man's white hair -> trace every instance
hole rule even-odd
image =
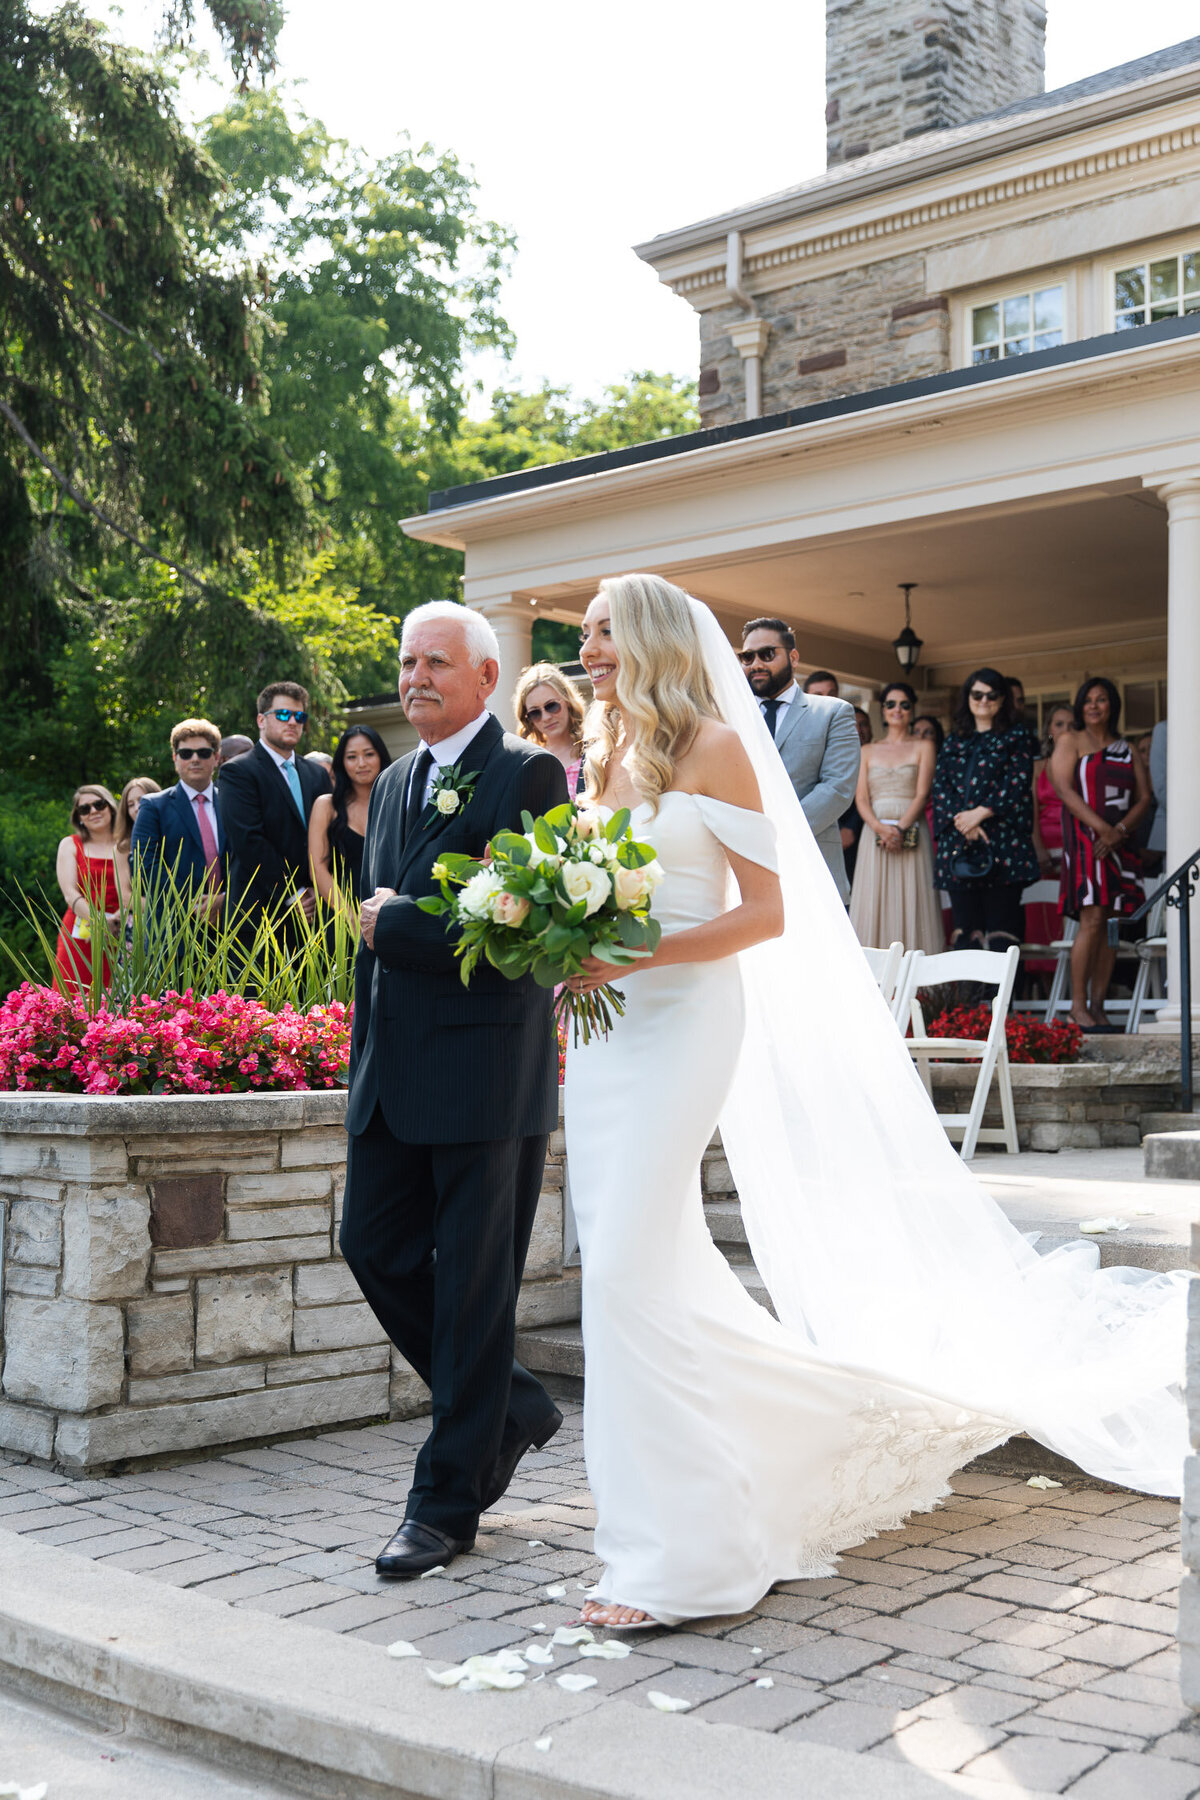
[[[418,606],[405,616],[402,629],[401,651],[410,628],[440,620],[451,620],[463,626],[469,656],[475,667],[487,660],[500,661],[500,648],[494,629],[483,614],[468,606],[447,600],[436,600]]]

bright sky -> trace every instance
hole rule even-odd
[[[393,148],[399,131],[453,152],[476,172],[482,212],[516,230],[519,249],[503,302],[519,346],[509,370],[491,360],[474,371],[484,383],[553,381],[592,393],[636,367],[694,374],[697,352],[695,316],[630,250],[632,243],[801,181],[824,167],[824,7],[821,0],[688,0],[607,0],[603,7],[564,6],[561,0],[459,0],[453,5],[409,5],[397,0],[287,0],[279,77],[296,84],[299,102],[333,131],[382,156]],[[1198,31],[1195,0],[1162,0],[1134,9],[1124,0],[1048,0],[1047,87],[1055,87],[1182,40]],[[117,30],[148,49],[163,13],[162,0],[127,0]],[[219,86],[191,84],[184,105],[200,115],[222,104]]]

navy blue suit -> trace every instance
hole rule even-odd
[[[182,783],[159,793],[144,796],[139,807],[131,842],[131,868],[136,872],[140,867],[147,892],[172,875],[180,891],[197,891],[207,872],[204,849],[192,804]],[[228,837],[223,825],[220,792],[216,790],[217,835],[220,853],[219,884],[227,888],[229,871]]]

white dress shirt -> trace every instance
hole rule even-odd
[[[774,696],[764,697],[758,696],[759,704],[765,719],[765,708],[768,697],[778,702],[780,710],[776,715],[774,736],[777,740],[783,718],[783,709],[791,705],[796,698],[799,690],[794,680],[783,692]]]
[[[296,764],[296,758],[294,750],[285,756],[280,754],[265,738],[260,738],[259,742],[275,762],[281,773],[287,764]]]
[[[219,852],[223,846],[223,835],[216,802],[216,788],[211,780],[203,790],[195,790],[181,782],[180,785],[191,805],[198,832],[200,812],[198,802],[202,796],[208,803],[207,814]]]
[[[428,773],[423,804],[428,804],[436,778],[441,769],[457,764],[471,743],[492,715],[485,708],[474,720],[455,734],[432,745],[422,744],[421,748],[429,751],[433,761]],[[420,752],[413,765],[414,773]]]

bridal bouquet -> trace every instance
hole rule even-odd
[[[583,972],[584,961],[591,956],[625,967],[656,950],[662,929],[650,915],[652,896],[663,876],[652,845],[634,840],[627,808],[607,819],[567,802],[535,820],[523,813],[524,832],[501,831],[492,839],[488,863],[460,854],[443,854],[431,869],[442,893],[419,900],[421,908],[457,927],[464,986],[483,957],[510,981],[531,973],[538,984],[551,989]],[[586,995],[563,988],[556,1007],[556,1018],[573,1020],[576,1042],[607,1034],[624,1008],[620,991],[608,984]]]

